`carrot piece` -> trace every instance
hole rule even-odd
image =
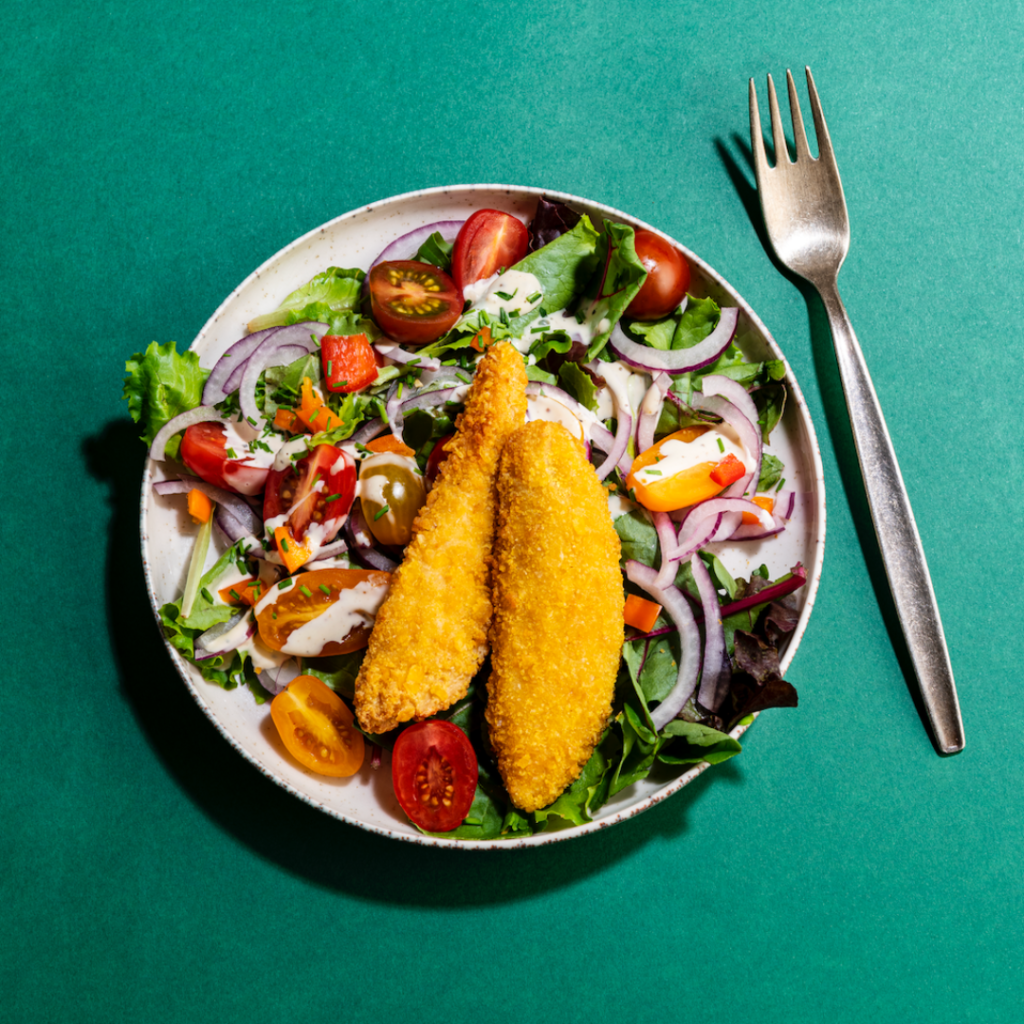
[[[255,607],[262,595],[262,583],[258,579],[250,578],[238,582],[228,587],[219,590],[219,596],[226,604],[237,605],[242,604]]]
[[[273,424],[276,428],[285,430],[291,433],[300,433],[305,429],[303,424],[295,410],[279,407],[276,412]]]
[[[391,433],[367,442],[366,447],[371,451],[375,453],[385,453],[389,452],[411,457],[415,455],[415,451],[399,440]]]
[[[774,504],[774,500],[771,496],[763,495],[756,495],[751,500],[755,503],[770,513],[773,513]],[[742,523],[754,525],[760,521],[754,513],[746,512],[742,512]]]
[[[334,413],[330,409],[319,396],[314,393],[311,379],[304,376],[301,387],[301,404],[296,414],[309,430],[315,433],[332,430],[343,425],[343,421]]]
[[[309,560],[312,554],[312,549],[310,543],[301,543],[294,538],[288,525],[283,525],[276,528],[274,535],[278,550],[289,574],[293,574],[304,564]]]
[[[746,472],[744,464],[734,455],[730,453],[715,466],[710,475],[711,480],[723,488],[744,476]]]
[[[213,503],[205,493],[194,488],[187,493],[187,505],[189,513],[195,523],[204,523],[210,520],[213,509]]]
[[[654,625],[661,610],[661,605],[638,596],[630,594],[626,599],[624,610],[624,619],[625,623],[644,633],[650,632]]]
[[[490,327],[484,327],[473,339],[471,343],[471,347],[478,352],[484,352],[492,343],[492,337]]]

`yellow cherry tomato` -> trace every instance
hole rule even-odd
[[[288,752],[305,767],[319,774],[335,777],[347,777],[356,773],[362,765],[365,749],[363,737],[355,727],[353,714],[343,700],[318,678],[301,674],[275,697],[271,705],[271,717]]]
[[[633,489],[637,502],[653,511],[671,511],[691,506],[719,494],[727,484],[720,482],[724,477],[716,471],[724,460],[699,462],[674,472],[666,472],[665,476],[652,477],[649,473],[639,477],[640,471],[665,459],[663,448],[669,441],[679,441],[689,445],[709,429],[705,426],[693,426],[684,428],[667,436],[639,455],[634,461],[626,481],[627,488]]]

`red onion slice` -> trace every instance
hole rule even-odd
[[[367,422],[352,435],[348,443],[364,445],[386,431],[387,425],[382,418],[378,417]]]
[[[410,352],[402,348],[398,343],[384,340],[373,345],[374,350],[382,356],[401,364],[407,364],[417,361],[420,369],[434,371],[440,370],[441,362],[438,358],[418,356],[415,352]]]
[[[634,418],[628,395],[615,376],[604,377],[613,397],[617,424],[614,443],[606,454],[605,460],[595,469],[599,480],[604,480],[627,454],[629,441],[632,435]],[[592,372],[600,376],[600,363],[595,360],[585,366]]]
[[[739,311],[738,307],[726,307],[721,309],[719,323],[708,336],[696,345],[686,349],[660,350],[636,343],[626,336],[620,324],[615,325],[609,338],[609,346],[626,364],[653,374],[660,371],[671,374],[677,374],[700,368],[715,361],[728,346],[735,334]]]
[[[370,271],[381,262],[388,261],[414,259],[421,245],[435,232],[439,232],[446,242],[454,242],[465,221],[439,221],[413,230],[395,240],[384,249],[370,265]]]
[[[638,420],[636,440],[636,451],[638,455],[653,446],[657,424],[659,420],[666,395],[672,381],[668,374],[660,372],[655,375],[651,385],[644,398],[638,411]]]
[[[255,623],[247,608],[226,621],[215,625],[198,637],[195,643],[195,650],[204,652],[205,657],[211,657],[234,649],[251,636],[255,630]],[[247,616],[248,622],[245,630],[234,633]],[[197,660],[205,659],[197,655]]]
[[[158,431],[153,440],[148,456],[155,461],[164,461],[166,445],[171,438],[188,427],[198,423],[212,421],[221,421],[221,414],[214,408],[209,406],[201,405],[175,416]]]
[[[285,689],[290,682],[300,674],[301,668],[298,659],[292,657],[285,660],[279,665],[263,669],[258,676],[259,684],[273,696]]]
[[[609,453],[615,445],[615,436],[600,423],[595,421],[590,428],[590,439],[593,446],[602,452]],[[633,461],[629,454],[628,447],[623,452],[616,467],[624,477],[629,473]]]
[[[323,337],[329,329],[327,324],[310,321],[281,328],[269,335],[265,339],[249,357],[239,385],[239,402],[242,414],[254,422],[262,419],[256,404],[255,389],[260,374],[270,366],[287,365],[304,354],[311,354],[318,349],[311,336]]]
[[[700,596],[704,618],[705,641],[701,681],[697,699],[702,706],[712,712],[717,711],[728,690],[731,679],[731,667],[727,652],[717,592],[708,570],[699,554],[695,553],[690,558],[691,569]]]
[[[359,559],[372,568],[390,572],[397,568],[397,564],[375,548],[376,540],[368,529],[362,511],[360,502],[357,498],[352,507],[345,527],[350,543],[350,549],[356,554]]]
[[[202,400],[204,405],[213,405],[222,401],[239,386],[246,362],[252,353],[270,335],[282,328],[273,327],[256,332],[241,339],[228,348],[214,366],[204,386]]]
[[[676,683],[670,693],[651,713],[652,721],[659,732],[680,712],[696,688],[701,660],[700,633],[692,611],[686,598],[674,585],[659,587],[655,582],[657,574],[654,569],[634,560],[628,560],[625,565],[625,574],[633,583],[644,590],[661,605],[665,613],[675,625],[680,637],[681,654]]]
[[[744,511],[756,514],[761,524],[767,529],[773,529],[775,524],[770,513],[753,502],[743,498],[732,498],[719,496],[705,501],[693,507],[684,519],[679,531],[677,548],[668,554],[676,559],[689,558],[704,544],[716,539],[721,531],[721,524],[714,525],[708,533],[708,524],[715,521],[720,515],[724,521],[726,513],[741,516]]]
[[[180,481],[184,482],[188,487],[200,490],[217,505],[218,510],[223,510],[240,525],[243,531],[239,536],[231,537],[232,540],[237,540],[246,535],[257,536],[262,530],[262,522],[247,502],[238,495],[204,481],[197,477],[182,473],[178,475]]]

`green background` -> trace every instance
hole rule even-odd
[[[1019,1021],[1024,1003],[1024,769],[1018,665],[1022,515],[1022,4],[872,0],[815,4],[748,2],[563,2],[101,3],[7,0],[0,68],[0,192],[6,422],[2,429],[5,671],[0,708],[0,1021],[429,1021]],[[699,253],[746,297],[786,351],[817,423],[829,496],[826,562],[816,610],[789,676],[800,691],[800,709],[766,713],[746,736],[744,753],[638,818],[581,840],[528,851],[461,854],[386,840],[328,818],[277,789],[230,748],[193,703],[163,650],[146,601],[138,547],[137,502],[144,454],[120,397],[124,359],[153,340],[188,343],[231,288],[292,238],[345,211],[406,190],[462,182],[524,183],[591,197],[655,224]],[[968,749],[952,759],[935,755],[909,687],[866,509],[827,329],[818,300],[778,270],[766,252],[747,160],[747,80],[808,65],[814,69],[844,181],[854,241],[839,283],[877,384],[929,558],[963,707]]]

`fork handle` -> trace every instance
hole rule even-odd
[[[955,684],[940,617],[923,550],[891,439],[860,347],[834,280],[817,284],[827,313],[870,509],[895,605],[937,745],[941,753],[956,753],[964,748],[965,738]]]

